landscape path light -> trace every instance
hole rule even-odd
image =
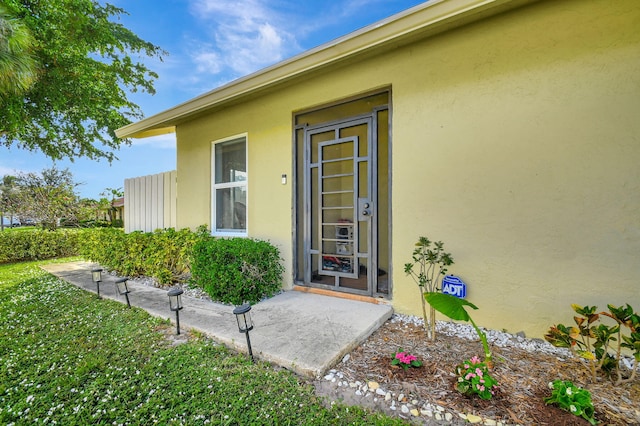
[[[101,298],[100,293],[100,282],[102,281],[102,277],[101,277],[103,269],[94,269],[90,272],[92,272],[92,278],[93,280],[96,284],[97,288],[97,292],[98,298]]]
[[[130,291],[128,288],[128,283],[127,285],[128,278],[122,278],[115,281],[116,287],[117,290],[119,295],[124,295],[126,298],[127,304],[129,308],[131,307],[129,297],[128,295]]]
[[[251,308],[251,304],[245,304],[234,308],[233,313],[235,314],[238,325],[239,332],[244,333],[246,337],[249,355],[252,362],[255,362],[253,357],[249,334],[249,331],[253,329],[253,324],[250,312]]]
[[[183,290],[179,288],[175,288],[168,291],[169,300],[170,304],[170,310],[176,312],[176,320],[177,334],[180,335],[179,311],[183,308],[181,297],[182,293],[183,295]]]

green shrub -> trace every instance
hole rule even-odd
[[[0,232],[0,263],[6,263],[33,260],[37,260],[78,255],[79,251],[79,242],[82,238],[82,231],[76,230],[61,230],[51,231],[38,229],[34,229],[26,232],[18,232],[10,231]]]
[[[570,348],[573,353],[585,359],[587,363],[580,363],[590,369],[592,380],[597,382],[597,372],[603,372],[613,380],[616,386],[625,383],[632,382],[635,378],[640,357],[640,315],[628,304],[618,307],[608,304],[609,311],[597,312],[597,306],[581,306],[577,304],[571,304],[572,308],[578,315],[573,317],[576,326],[570,327],[560,324],[552,326],[544,337],[549,342],[555,346],[560,347]],[[634,360],[629,377],[625,378],[620,368],[623,349],[630,350]],[[607,320],[614,325],[607,325],[601,320]],[[630,334],[623,334],[623,330]]]
[[[86,258],[102,265],[109,269],[116,270],[126,256],[126,245],[124,241],[125,235],[123,231],[119,229],[105,228],[92,228],[84,231],[85,238],[81,241],[80,248],[80,254]]]
[[[279,250],[269,242],[245,238],[209,238],[198,241],[194,247],[194,256],[192,266],[192,281],[209,294],[212,299],[225,303],[239,305],[246,302],[255,303],[266,297],[274,296],[281,288],[284,268],[281,263]]]
[[[172,228],[148,233],[137,231],[126,234],[121,228],[108,228],[97,228],[86,230],[87,237],[81,245],[81,255],[123,276],[135,277],[140,276],[147,276],[155,278],[161,285],[168,285],[177,281],[184,281],[189,273],[192,247],[198,239],[208,234],[205,227],[196,232],[186,229],[176,231]]]
[[[597,421],[594,417],[595,410],[591,399],[591,395],[589,391],[585,389],[576,386],[570,381],[555,380],[548,385],[552,391],[552,395],[544,400],[546,404],[555,404],[562,409],[567,411],[590,422],[592,425],[596,425]]]

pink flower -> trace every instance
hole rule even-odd
[[[395,358],[399,360],[401,363],[410,365],[412,362],[417,360],[417,357],[406,353],[404,352],[400,352],[396,354]]]
[[[476,368],[476,374],[480,377],[484,376],[483,375],[483,373],[481,369],[480,368]]]
[[[481,362],[479,358],[476,356],[475,356],[470,359],[470,361],[471,363],[476,364]]]

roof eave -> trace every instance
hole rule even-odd
[[[202,112],[254,92],[279,84],[296,77],[375,49],[381,49],[391,44],[396,45],[406,43],[414,39],[428,37],[454,27],[476,21],[537,0],[433,0],[412,8],[359,30],[229,83],[158,114],[115,130],[118,138],[141,138],[174,132],[177,123]]]

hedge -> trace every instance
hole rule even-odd
[[[0,263],[6,263],[24,261],[48,259],[58,257],[74,256],[79,254],[79,242],[83,237],[83,231],[79,230],[64,229],[60,229],[53,231],[38,229],[23,231],[6,230],[0,233]]]
[[[96,228],[85,231],[88,237],[81,244],[80,254],[89,259],[122,276],[134,277],[147,276],[155,278],[161,285],[168,285],[180,281],[185,281],[189,273],[191,258],[191,250],[198,239],[207,237],[206,229],[201,229],[197,232],[193,232],[188,229],[177,231],[172,228],[147,233],[137,231],[125,234],[123,230],[118,228]]]
[[[281,288],[284,269],[282,265],[279,250],[269,242],[250,238],[233,238],[227,239],[211,237],[205,226],[195,232],[185,229],[178,231],[171,228],[148,233],[138,231],[127,234],[120,228],[62,229],[54,231],[36,230],[28,232],[0,232],[0,263],[80,255],[122,276],[135,277],[145,276],[154,278],[162,285],[188,281],[192,284],[203,289],[213,300],[230,304],[255,303],[266,297],[274,296]]]

